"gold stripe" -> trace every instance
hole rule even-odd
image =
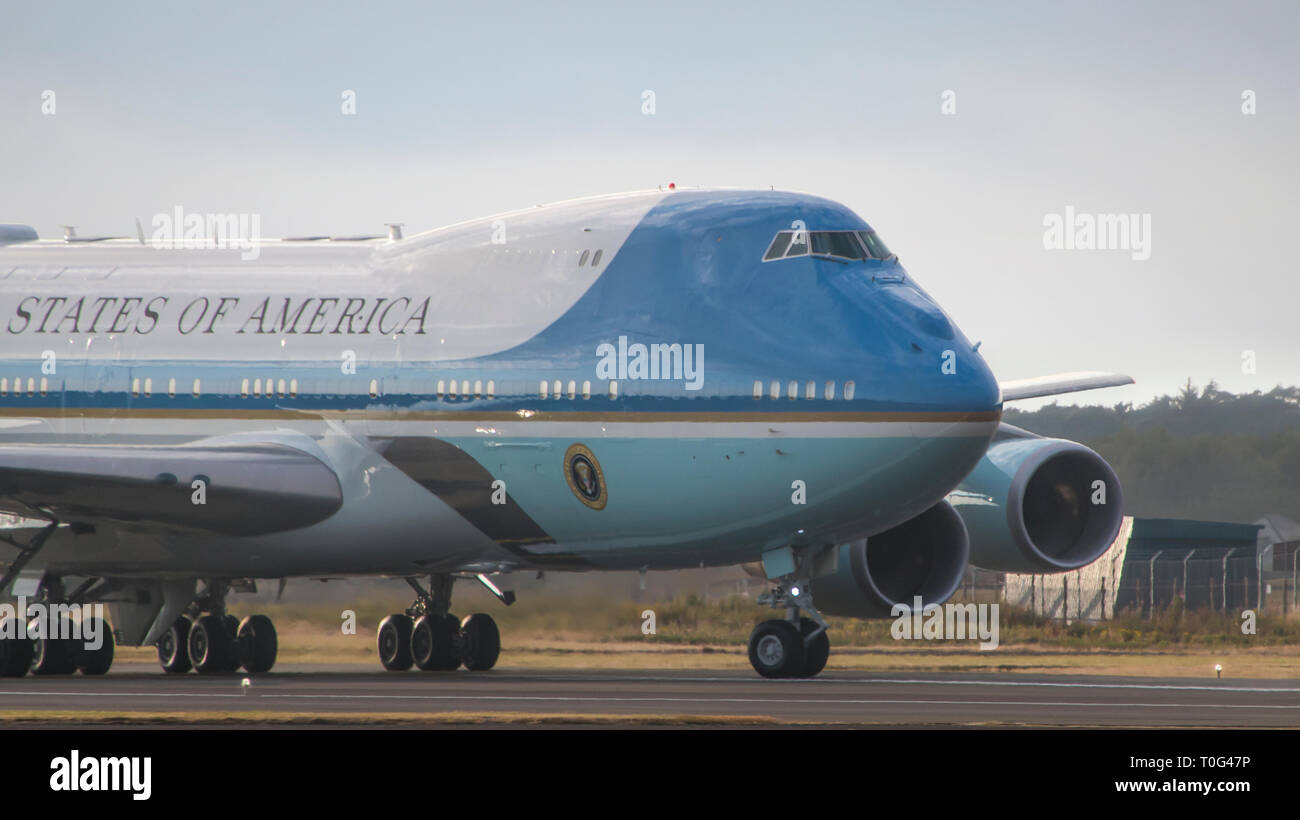
[[[303,410],[288,408],[229,409],[143,408],[32,408],[0,407],[0,418],[40,418],[73,419],[81,418],[201,420],[208,419],[269,419],[285,421],[295,419],[409,421],[559,422],[724,422],[728,423],[751,422],[999,422],[1001,410],[966,412],[711,412],[563,412],[541,411],[418,411],[396,410]]]

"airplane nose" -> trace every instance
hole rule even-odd
[[[997,410],[1001,403],[1000,388],[991,370],[976,349],[958,330],[938,305],[919,289],[905,285],[884,288],[880,295],[882,307],[893,317],[895,331],[905,334],[895,340],[908,351],[904,355],[912,357],[916,367],[910,370],[912,376],[899,386],[917,396],[923,396],[927,406],[947,412],[984,413]]]
[[[971,376],[961,389],[963,394],[961,402],[973,411],[985,411],[1000,410],[1002,402],[1001,390],[994,374],[977,350],[971,347],[967,349],[965,359],[966,369]]]
[[[890,310],[908,325],[914,327],[927,336],[942,340],[952,340],[956,334],[951,322],[941,309],[931,300],[912,286],[890,287],[882,295],[882,299]]]

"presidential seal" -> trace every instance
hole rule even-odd
[[[565,477],[570,488],[582,503],[595,510],[602,510],[608,501],[603,473],[595,456],[590,449],[581,444],[574,444],[567,449],[564,459]]]

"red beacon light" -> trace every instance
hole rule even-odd
[[[675,183],[671,182],[670,182],[668,186],[669,191],[670,190],[675,190]]]

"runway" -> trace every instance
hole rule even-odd
[[[1216,680],[1017,675],[979,673],[893,674],[830,671],[812,680],[765,680],[749,672],[497,669],[486,673],[387,673],[355,665],[287,664],[268,675],[252,678],[247,694],[240,689],[243,676],[167,676],[145,664],[121,664],[106,676],[0,679],[0,724],[20,714],[27,725],[44,712],[85,712],[87,720],[102,720],[105,714],[166,713],[203,722],[214,713],[235,716],[318,714],[364,723],[376,713],[448,720],[448,713],[476,715],[474,723],[517,720],[519,715],[572,716],[572,723],[635,724],[690,723],[689,717],[714,719],[721,724],[869,725],[911,727],[979,725],[1149,727],[1300,727],[1300,686],[1285,680]]]

